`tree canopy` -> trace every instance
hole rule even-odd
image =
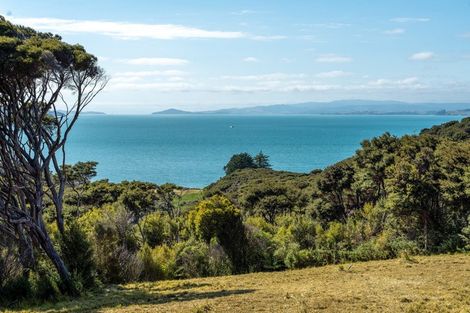
[[[29,28],[14,25],[0,16],[0,135],[2,139],[0,143],[0,231],[4,234],[9,234],[18,241],[24,252],[21,258],[26,269],[34,266],[33,244],[40,246],[55,266],[64,283],[65,289],[73,289],[70,282],[70,274],[52,243],[43,220],[46,199],[52,202],[58,229],[64,234],[63,209],[63,198],[66,182],[64,170],[65,160],[65,144],[73,127],[81,112],[105,86],[106,78],[103,71],[97,64],[97,58],[88,52],[80,45],[72,45],[65,42],[58,36],[47,33],[41,33]]]

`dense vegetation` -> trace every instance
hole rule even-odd
[[[64,201],[66,231],[63,235],[57,229],[54,210],[47,210],[46,219],[58,250],[82,290],[104,283],[118,283],[220,275],[258,271],[268,271],[345,262],[392,258],[401,255],[453,252],[470,249],[470,139],[454,140],[453,134],[460,132],[468,134],[468,119],[434,128],[432,135],[425,131],[420,135],[397,138],[388,134],[365,141],[354,156],[322,170],[314,170],[309,175],[254,168],[237,170],[201,191],[184,189],[170,184],[161,185],[139,182],[112,183],[106,180],[92,181],[97,163],[85,162],[66,167],[68,178]],[[59,295],[56,275],[38,250],[39,262],[35,271],[24,277],[16,253],[10,246],[2,249],[2,298],[7,299],[13,295],[33,295],[39,298],[54,298]]]
[[[298,174],[271,170],[268,157],[262,153],[254,157],[245,153],[234,155],[225,168],[228,175],[201,191],[189,190],[170,184],[159,185],[138,181],[115,183],[104,180],[94,181],[97,162],[83,162],[67,166],[60,162],[68,132],[83,107],[75,106],[65,115],[59,114],[54,105],[65,86],[81,99],[93,99],[94,93],[88,94],[81,87],[98,83],[103,78],[94,58],[81,47],[66,44],[58,37],[15,26],[0,19],[0,50],[4,69],[0,89],[0,132],[2,139],[0,148],[0,304],[12,306],[25,299],[39,301],[56,299],[65,293],[73,295],[102,284],[222,275],[261,271],[269,271],[354,261],[392,258],[402,254],[424,254],[470,250],[470,118],[425,130],[418,136],[394,137],[388,133],[364,142],[354,156],[322,170],[315,170],[308,174]],[[42,101],[53,87],[59,88],[51,100]],[[45,87],[44,95],[39,100],[35,91]]]

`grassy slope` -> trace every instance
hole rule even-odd
[[[250,274],[246,275],[134,284],[109,288],[102,294],[89,295],[75,301],[40,307],[24,312],[382,312],[470,312],[470,255],[441,255],[428,257],[418,257],[414,260],[397,259],[393,260],[358,263],[351,265],[336,265],[283,272]]]

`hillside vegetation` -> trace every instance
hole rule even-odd
[[[159,185],[139,181],[111,183],[106,180],[90,181],[95,174],[96,162],[82,162],[65,168],[68,178],[64,201],[64,216],[67,227],[63,236],[57,231],[53,210],[46,210],[45,217],[55,245],[74,275],[78,288],[83,291],[102,285],[226,275],[265,271],[275,271],[333,264],[394,258],[401,256],[465,251],[470,249],[470,144],[467,118],[459,122],[449,123],[423,131],[419,136],[405,136],[400,138],[387,134],[362,142],[362,146],[352,157],[324,169],[305,174],[276,171],[266,168],[252,168],[236,170],[202,190],[188,190],[171,184]],[[19,302],[35,299],[39,301],[61,299],[59,279],[40,252],[36,251],[39,266],[23,276],[21,258],[15,257],[20,250],[11,242],[3,242],[3,286],[0,290],[0,300],[8,306],[17,306]]]
[[[290,312],[296,313],[307,312],[400,312],[417,313],[436,312],[445,313],[470,311],[470,255],[443,255],[410,259],[403,258],[392,260],[329,266],[273,273],[261,273],[232,276],[122,285],[105,289],[102,293],[89,294],[78,300],[34,307],[24,311],[18,310],[5,312],[104,312],[114,313],[135,312]]]

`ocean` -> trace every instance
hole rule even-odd
[[[398,136],[409,134],[418,134],[421,129],[459,118],[455,116],[427,116],[321,115],[246,116],[238,115],[151,115],[142,116],[104,115],[82,115],[72,133],[67,145],[67,163],[71,164],[80,161],[98,161],[98,179],[106,178],[114,182],[125,180],[138,180],[159,183],[170,182],[187,187],[204,187],[224,175],[223,167],[233,154],[243,152],[255,154],[261,151],[269,156],[273,169],[307,173],[314,169],[323,168],[352,155],[360,146],[361,141],[388,132]]]

